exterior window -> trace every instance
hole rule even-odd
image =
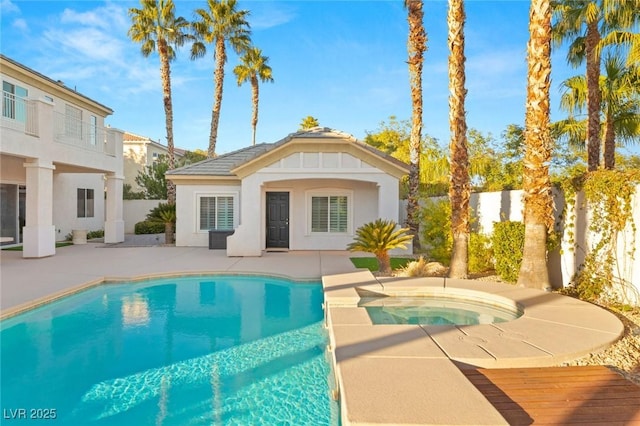
[[[77,188],[77,217],[81,218],[86,217],[94,217],[94,189],[89,189]]]
[[[26,98],[29,92],[25,88],[3,81],[3,90],[2,113],[3,117],[15,120],[24,123],[26,122]]]
[[[92,115],[90,117],[90,142],[92,145],[96,145],[97,141],[97,117]]]
[[[233,196],[204,196],[199,198],[199,230],[203,231],[214,230],[232,230],[234,221],[234,200]]]
[[[72,138],[77,139],[82,139],[82,111],[77,108],[67,104],[65,108],[65,135]]]
[[[311,196],[311,232],[346,233],[348,228],[348,198],[345,194],[338,196]]]

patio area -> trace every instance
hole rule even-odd
[[[534,365],[556,365],[566,359],[604,347],[617,339],[623,329],[617,318],[608,312],[576,300],[534,290],[484,283],[482,288],[512,298],[525,307],[526,316],[499,328],[488,325],[469,327],[449,327],[437,330],[427,326],[400,326],[374,325],[358,305],[359,296],[355,288],[376,292],[410,292],[431,287],[447,287],[446,279],[377,279],[369,271],[356,270],[349,259],[353,254],[346,251],[301,251],[266,253],[261,257],[227,257],[224,250],[185,247],[108,245],[99,242],[58,248],[55,256],[41,259],[23,259],[20,251],[2,251],[0,255],[0,296],[1,316],[5,317],[106,280],[125,280],[168,275],[223,273],[259,273],[302,280],[323,278],[325,290],[325,310],[330,338],[330,353],[333,358],[339,389],[334,390],[341,403],[342,425],[389,424],[509,424],[503,415],[491,402],[462,372],[465,367],[524,367]],[[478,282],[448,282],[460,288],[478,287]]]

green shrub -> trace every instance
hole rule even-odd
[[[468,270],[472,273],[478,273],[488,271],[494,269],[494,255],[490,237],[486,235],[474,232],[473,231],[470,235],[468,258]]]
[[[91,239],[102,238],[104,237],[104,230],[100,229],[101,230],[89,231],[87,234],[87,239]]]
[[[503,280],[511,282],[517,282],[523,254],[525,226],[522,222],[508,221],[494,223],[493,232],[491,238],[496,272]]]
[[[448,199],[444,198],[438,199],[427,199],[421,211],[421,222],[422,240],[428,253],[430,259],[441,263],[447,267],[450,262],[453,243],[451,234],[450,205]]]
[[[135,224],[135,231],[134,229],[135,234],[156,234],[165,232],[165,223],[158,221],[147,220],[145,221],[139,222]]]

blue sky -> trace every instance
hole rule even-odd
[[[239,1],[239,7],[249,10],[253,42],[268,58],[276,82],[261,85],[257,142],[274,142],[297,130],[302,119],[309,115],[316,117],[320,125],[348,132],[361,139],[392,115],[400,119],[410,119],[411,106],[406,58],[407,22],[403,1]],[[135,1],[57,1],[1,0],[1,47],[2,53],[112,108],[115,113],[106,120],[112,126],[166,143],[158,58],[154,55],[144,59],[138,46],[126,37],[131,22],[127,10],[140,4]],[[529,2],[522,0],[467,0],[466,50],[467,62],[467,117],[469,126],[498,137],[509,123],[523,124],[526,80],[526,51]],[[175,146],[186,149],[207,149],[213,100],[213,63],[212,49],[201,59],[191,61],[186,46],[172,65]],[[448,108],[446,0],[426,0],[424,9],[428,43],[423,72],[424,132],[437,138],[443,146],[449,142]],[[251,144],[251,91],[248,83],[238,88],[232,69],[239,59],[231,52],[227,66],[217,148],[219,155]],[[554,54],[552,90],[552,120],[564,117],[558,109],[559,82],[582,71],[566,68],[563,50]],[[176,0],[178,14],[190,20],[194,9],[206,7],[206,1]]]

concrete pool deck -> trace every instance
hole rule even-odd
[[[559,295],[494,283],[437,279],[377,279],[368,271],[357,270],[348,258],[354,255],[346,251],[295,251],[284,253],[265,253],[263,257],[230,258],[221,250],[181,247],[131,247],[91,243],[58,248],[55,256],[41,259],[23,259],[21,251],[0,251],[0,318],[106,280],[118,280],[182,274],[235,273],[259,273],[301,280],[324,278],[326,315],[336,375],[339,383],[343,425],[386,424],[506,424],[505,420],[459,370],[465,364],[486,367],[559,365],[564,361],[606,347],[621,335],[623,327],[614,315],[592,305]],[[524,307],[524,316],[514,321],[493,325],[454,327],[404,326],[372,325],[364,309],[357,307],[360,292],[407,294],[436,289],[447,291],[455,288],[487,292],[516,302]]]
[[[375,278],[368,270],[322,277],[325,294],[325,316],[330,336],[330,344],[340,399],[343,425],[396,424],[508,424],[504,419],[459,369],[467,367],[498,368],[555,366],[609,346],[622,335],[624,328],[615,315],[594,305],[561,295],[499,283],[439,278]],[[438,295],[484,301],[488,303],[518,307],[524,314],[515,320],[503,323],[459,326],[401,325],[374,325],[364,307],[357,306],[361,296],[372,297]]]

